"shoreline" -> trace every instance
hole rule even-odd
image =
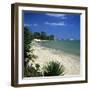
[[[48,64],[46,63],[53,60],[54,61],[59,61],[63,66],[64,64],[65,70],[65,74],[64,72],[65,75],[63,76],[68,75],[80,75],[80,57],[75,55],[66,53],[62,51],[58,52],[56,50],[49,48],[41,46],[37,43],[37,41],[32,42],[34,43],[32,48],[34,49],[33,53],[37,56],[39,57],[36,59],[35,58],[35,63],[36,63],[40,64],[41,68],[42,68],[44,64]]]

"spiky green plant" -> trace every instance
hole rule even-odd
[[[43,67],[44,71],[44,76],[53,76],[64,75],[64,67],[60,62],[56,61],[51,61],[47,63],[48,64]]]

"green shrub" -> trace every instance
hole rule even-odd
[[[56,61],[51,61],[47,63],[48,64],[43,67],[44,71],[44,76],[53,76],[64,75],[64,68],[63,64],[62,66],[60,62]]]
[[[35,77],[42,76],[42,72],[40,70],[40,65],[39,64],[35,64],[35,67],[33,66],[34,64],[32,64],[32,65],[25,68],[24,69],[24,77]]]

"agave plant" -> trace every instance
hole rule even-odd
[[[43,70],[44,76],[53,76],[64,75],[64,67],[60,62],[56,61],[51,61],[47,63],[48,64],[43,67],[44,71]]]

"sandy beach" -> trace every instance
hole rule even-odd
[[[32,42],[34,43],[32,48],[34,49],[33,53],[37,56],[39,57],[36,59],[35,58],[35,63],[39,63],[42,69],[43,65],[44,64],[50,61],[51,60],[58,61],[62,64],[63,64],[65,68],[65,73],[64,71],[65,75],[79,75],[80,73],[80,57],[72,54],[73,55],[64,52],[62,51],[57,52],[55,49],[51,49],[51,48],[44,47],[38,44],[37,41]]]

